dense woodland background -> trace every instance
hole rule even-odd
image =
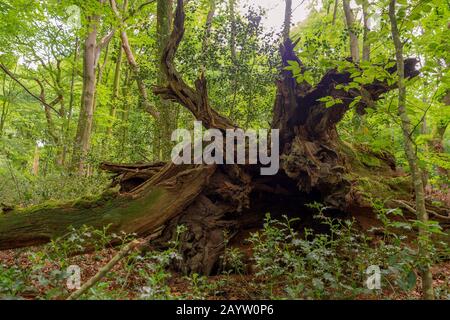
[[[247,234],[251,248],[226,247],[215,279],[197,275],[174,275],[168,271],[171,260],[177,255],[178,237],[166,251],[151,254],[148,260],[133,254],[123,266],[85,292],[85,298],[281,298],[334,298],[385,297],[383,291],[366,292],[363,282],[366,261],[378,261],[386,267],[388,298],[436,297],[449,300],[448,236],[445,232],[449,217],[445,210],[434,215],[425,210],[425,199],[437,207],[450,207],[450,142],[447,128],[450,122],[450,3],[445,0],[390,1],[348,0],[299,1],[279,0],[273,2],[286,8],[286,18],[279,22],[280,30],[270,30],[261,24],[266,14],[257,1],[231,0],[184,0],[185,33],[175,57],[177,70],[191,87],[202,72],[207,80],[208,99],[215,110],[242,129],[271,128],[278,81],[285,70],[290,72],[299,85],[315,87],[331,69],[350,73],[352,81],[341,87],[346,91],[359,90],[337,127],[339,138],[359,154],[359,161],[369,168],[382,167],[378,158],[366,154],[389,154],[397,169],[391,176],[404,184],[411,202],[400,202],[399,209],[383,207],[383,201],[393,195],[370,177],[355,171],[363,191],[379,190],[378,195],[369,199],[380,220],[358,222],[378,229],[374,242],[352,228],[354,224],[340,221],[336,228],[332,218],[324,217],[329,236],[319,236],[312,240],[291,226],[296,220],[267,217],[261,231]],[[0,0],[0,213],[6,216],[11,211],[35,205],[56,204],[101,194],[111,183],[111,174],[99,168],[101,163],[157,163],[170,160],[172,130],[178,128],[192,128],[195,117],[184,106],[154,94],[154,87],[166,85],[167,77],[161,59],[172,31],[176,0],[119,0],[59,1]],[[74,230],[66,240],[55,241],[43,248],[5,251],[0,261],[0,294],[36,298],[66,298],[70,292],[59,283],[68,277],[65,273],[49,275],[50,270],[64,270],[72,259],[83,263],[71,253],[75,241],[79,246],[94,233],[99,246],[89,256],[93,263],[85,267],[90,277],[120,249],[107,244],[128,243],[128,236],[108,233],[104,230]],[[395,72],[405,58],[416,58],[419,76],[401,78]],[[295,52],[302,64],[292,58],[285,67],[280,56],[280,45],[289,38],[295,45]],[[391,88],[375,101],[367,98],[364,87],[377,82],[386,84]],[[435,275],[434,292],[419,289],[430,269]],[[295,25],[289,19],[291,11],[298,9],[309,11],[306,19]],[[320,100],[328,109],[343,102],[337,97],[325,96]],[[308,206],[320,215],[327,210],[325,205],[312,201]],[[298,245],[309,258],[299,261]],[[142,272],[133,275],[132,263],[141,266]],[[403,214],[417,213],[417,217],[398,218],[403,208]],[[347,264],[358,255],[354,267]],[[424,215],[419,215],[422,197]],[[357,110],[364,101],[364,111]],[[184,232],[180,224],[177,234]]]

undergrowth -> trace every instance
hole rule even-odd
[[[180,251],[180,237],[186,230],[185,226],[179,226],[175,237],[164,251],[135,252],[124,259],[80,298],[82,299],[192,299],[225,298],[230,288],[240,287],[241,297],[257,299],[360,299],[364,298],[387,299],[394,298],[413,299],[419,297],[420,266],[425,263],[436,265],[450,258],[448,242],[434,241],[427,244],[430,254],[428,262],[417,251],[417,241],[423,241],[407,235],[419,226],[417,221],[404,219],[400,210],[388,210],[378,205],[378,214],[381,225],[364,233],[358,231],[356,221],[334,219],[326,216],[327,208],[315,202],[309,206],[318,210],[315,218],[318,224],[325,226],[328,231],[319,233],[307,228],[298,229],[299,219],[285,216],[277,220],[267,214],[262,229],[250,235],[246,243],[251,246],[252,255],[246,259],[245,255],[239,248],[231,247],[225,230],[225,249],[220,261],[219,276],[207,277],[197,274],[181,275],[172,271],[171,266],[183,260]],[[64,299],[73,291],[67,287],[73,276],[70,268],[79,265],[93,270],[81,270],[81,281],[85,281],[107,262],[118,249],[133,239],[136,235],[109,233],[107,227],[100,230],[84,227],[78,230],[71,229],[65,236],[39,248],[14,251],[16,265],[0,263],[0,297],[11,299]],[[450,292],[448,274],[435,285],[435,296],[440,299],[450,299]],[[438,237],[444,235],[438,224],[430,222],[426,227],[428,232]],[[366,284],[375,271],[379,271],[380,287],[372,288]],[[76,254],[88,250],[90,264],[86,266],[85,256]],[[183,283],[180,289],[174,282]]]

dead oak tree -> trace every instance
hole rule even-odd
[[[411,191],[409,183],[399,183],[395,170],[395,159],[386,152],[375,152],[352,146],[340,140],[336,127],[350,107],[354,98],[362,93],[340,89],[338,85],[352,82],[351,74],[334,69],[327,72],[315,88],[306,83],[297,83],[290,71],[283,69],[279,78],[273,112],[272,127],[280,129],[280,170],[275,176],[260,176],[258,165],[175,165],[171,163],[128,165],[103,164],[102,168],[115,174],[113,189],[104,193],[100,199],[83,200],[62,205],[48,205],[9,212],[0,217],[0,249],[4,249],[41,244],[66,233],[68,226],[79,227],[86,224],[95,227],[110,225],[110,231],[134,232],[143,238],[157,232],[159,237],[151,243],[163,245],[174,236],[177,225],[182,224],[188,228],[181,238],[181,248],[184,259],[179,267],[186,272],[197,272],[208,274],[214,271],[224,247],[224,229],[232,237],[246,228],[262,221],[266,212],[274,212],[302,214],[305,203],[320,201],[329,207],[331,214],[350,214],[356,212],[367,212],[370,206],[366,199],[371,195],[410,201]],[[193,87],[187,84],[177,70],[174,59],[184,33],[185,14],[182,0],[178,0],[172,33],[162,56],[163,69],[167,78],[167,86],[154,89],[155,94],[179,103],[190,111],[207,128],[230,129],[238,127],[213,109],[208,98],[206,78],[202,74]],[[361,88],[365,97],[356,106],[360,113],[394,87],[383,82],[376,81]],[[288,38],[280,49],[283,66],[294,59],[303,69],[303,63],[296,57],[292,43]],[[406,59],[405,64],[405,77],[416,77],[415,59]],[[318,99],[331,96],[343,102],[328,108]],[[370,187],[362,188],[369,179]],[[389,72],[396,72],[394,67]]]

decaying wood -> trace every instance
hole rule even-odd
[[[106,193],[99,199],[79,201],[62,205],[48,205],[10,212],[0,217],[0,250],[4,249],[42,244],[67,233],[69,225],[78,228],[85,224],[99,229],[110,224],[109,231],[114,232],[124,231],[128,233],[135,233],[139,236],[147,236],[187,208],[196,198],[200,194],[208,180],[215,171],[215,166],[169,166],[145,182],[137,189],[132,192],[126,192],[114,194]]]

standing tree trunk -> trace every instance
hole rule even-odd
[[[38,144],[36,144],[33,158],[32,169],[31,171],[34,176],[38,176],[39,175],[39,171],[40,155],[39,148]]]
[[[96,71],[101,51],[110,41],[114,34],[114,29],[110,32],[97,43],[97,32],[100,22],[100,17],[97,13],[87,18],[88,23],[87,27],[88,33],[84,43],[83,66],[83,83],[80,113],[77,128],[77,132],[75,137],[72,161],[72,167],[82,174],[86,173],[86,160],[90,147],[90,139],[92,131],[95,103],[96,79]],[[99,2],[103,5],[103,0]]]
[[[285,14],[283,30],[283,42],[287,41],[288,38],[289,40],[291,26],[292,6],[292,0],[285,0],[286,2],[285,10]]]
[[[155,160],[163,159],[165,160],[169,159],[172,145],[171,138],[172,131],[177,127],[177,117],[176,106],[172,103],[161,98],[158,102],[158,109],[160,116],[160,122],[155,125],[154,144],[153,155]],[[169,38],[172,26],[173,0],[157,0],[157,29],[158,61],[162,54]],[[158,86],[164,86],[167,82],[167,80],[161,62],[158,67],[159,71],[157,81]]]
[[[110,118],[110,122],[108,125],[106,134],[108,138],[111,136],[113,123],[116,116],[117,105],[119,94],[119,87],[121,76],[121,70],[122,58],[123,52],[121,44],[119,40],[119,45],[118,45],[116,61],[114,73],[113,85],[110,103],[110,113],[109,111]]]
[[[52,109],[50,109],[50,107],[54,107],[62,98],[62,96],[58,96],[56,99],[49,103],[46,102],[46,98],[44,86],[42,82],[38,79],[34,79],[37,83],[40,88],[40,93],[39,97],[41,101],[43,101],[44,110],[47,124],[47,131],[52,140],[56,147],[59,147],[60,143],[60,136],[56,128],[56,126],[53,119],[52,113]]]
[[[77,36],[75,40],[75,45],[74,56],[71,74],[70,88],[69,101],[69,106],[65,128],[64,137],[64,142],[62,158],[62,165],[66,165],[66,159],[68,151],[69,139],[71,122],[73,113],[74,91],[75,82],[75,78],[77,74],[78,50],[79,52],[79,39]]]
[[[121,30],[120,34],[122,45],[124,51],[128,62],[136,80],[137,85],[142,99],[143,109],[155,118],[159,118],[159,114],[151,104],[150,104],[148,96],[147,88],[141,76],[139,66],[135,58],[130,45],[126,31],[126,25],[123,21],[122,15],[119,12],[115,0],[110,0],[111,6],[116,16],[116,17],[120,19],[120,24]],[[127,1],[124,1],[123,8],[123,12],[126,12],[127,6]]]
[[[216,1],[218,0],[209,0],[209,9],[207,15],[205,26],[205,31],[202,44],[202,53],[204,54],[206,51],[209,44],[209,40],[212,28],[213,21],[215,13],[216,7]]]
[[[81,106],[74,146],[72,162],[72,166],[77,169],[78,172],[82,174],[85,172],[86,158],[89,150],[90,138],[92,127],[94,108],[95,86],[96,78],[95,74],[96,66],[96,55],[97,45],[96,47],[97,30],[100,19],[98,15],[95,15],[87,18],[88,22],[88,33],[84,42],[83,65],[83,84],[81,102]]]
[[[349,0],[343,0],[343,5],[346,23],[348,30],[350,41],[350,51],[353,62],[358,63],[360,59],[359,46],[357,34],[355,32],[355,21],[353,13],[350,7],[350,3]]]
[[[434,129],[432,138],[430,142],[431,148],[436,154],[441,154],[445,153],[444,143],[444,139],[445,133],[450,123],[450,121],[444,118],[440,118]],[[444,191],[448,190],[449,186],[450,178],[450,170],[441,166],[437,166],[437,173],[440,177],[443,182],[442,187]],[[442,101],[446,107],[450,107],[450,90],[447,91],[442,100]]]
[[[370,33],[369,24],[369,4],[368,0],[362,0],[363,23],[363,39],[362,60],[365,61],[369,61],[370,59],[370,45],[368,37],[369,31]]]
[[[339,0],[335,0],[333,12],[332,25],[335,25],[337,15],[337,11],[339,2]]]
[[[229,17],[231,26],[230,27],[230,35],[229,42],[231,54],[231,58],[234,64],[238,63],[237,62],[236,41],[237,32],[236,23],[236,19],[235,6],[236,0],[229,0],[228,7]]]
[[[391,24],[391,31],[395,47],[397,64],[398,84],[398,111],[401,121],[401,126],[403,134],[405,147],[405,151],[411,172],[414,188],[416,203],[416,209],[417,217],[425,226],[428,222],[428,215],[425,203],[425,195],[421,171],[418,165],[418,160],[416,155],[411,137],[412,129],[411,122],[406,110],[406,97],[405,74],[405,69],[403,57],[403,45],[400,39],[400,34],[398,29],[395,8],[396,0],[391,0],[389,4],[389,16]],[[434,299],[433,285],[433,281],[430,268],[428,262],[421,266],[423,297],[426,299]],[[419,237],[420,253],[428,260],[429,254],[427,251],[427,244],[429,240],[429,233],[423,227],[419,227]]]

